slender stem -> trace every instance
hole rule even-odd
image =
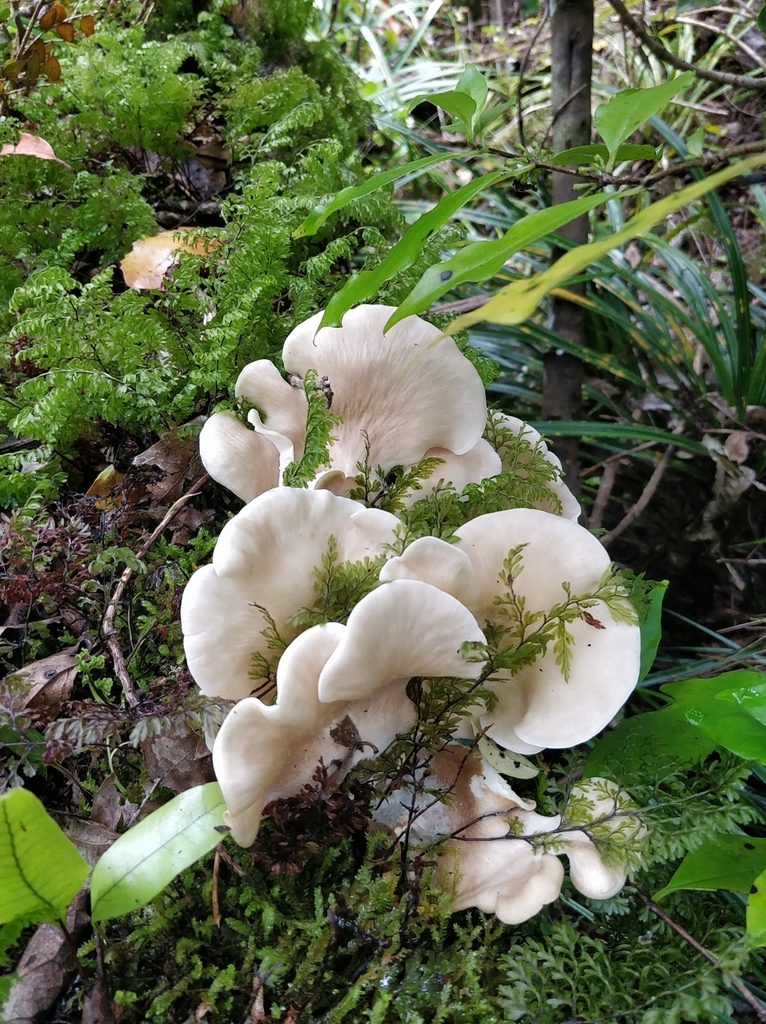
[[[647,896],[634,886],[633,890],[649,910],[692,947],[711,964],[717,968],[721,969],[726,982],[737,990],[742,997],[753,1010],[760,1021],[766,1022],[766,1007],[747,987],[741,979],[725,971],[717,957],[705,947]]]

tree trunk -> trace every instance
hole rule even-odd
[[[593,0],[551,0],[552,85],[551,90],[552,119],[552,143],[554,152],[591,143],[591,91],[593,24]],[[545,356],[543,386],[543,418],[547,420],[578,420],[582,414],[582,386],[583,368],[580,360],[570,354],[551,352]],[[576,344],[584,343],[584,309],[564,299],[552,298],[552,329]],[[573,437],[558,439],[554,448],[563,462],[565,482],[576,493],[580,490],[577,463],[579,440]],[[573,187],[580,179],[566,174],[553,173],[553,203],[558,204],[578,197]],[[579,245],[588,241],[589,220],[586,214],[561,229],[561,234]],[[584,292],[584,285],[574,285],[571,291]],[[561,256],[561,250],[554,249],[553,260]]]

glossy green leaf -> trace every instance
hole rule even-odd
[[[314,207],[309,216],[293,233],[294,238],[313,235],[331,214],[341,209],[354,200],[362,198],[387,185],[405,177],[412,180],[426,172],[429,168],[453,158],[453,154],[438,153],[400,166],[392,170],[373,175],[361,184],[343,189],[329,200]]]
[[[676,707],[682,712],[688,722],[694,725],[716,745],[723,747],[740,757],[766,763],[766,726],[757,721],[742,705],[720,697],[728,694],[742,676],[755,676],[761,673],[731,672],[709,679],[694,679],[662,686],[661,690],[673,699]]]
[[[746,916],[746,927],[748,935],[757,940],[759,945],[766,945],[766,869],[755,878],[749,891]]]
[[[609,154],[608,166],[613,165],[619,147],[634,131],[662,109],[678,92],[692,85],[694,81],[693,72],[685,72],[676,78],[655,87],[644,89],[630,89],[618,91],[608,102],[597,107],[594,116],[594,125],[608,148]]]
[[[737,704],[762,725],[766,726],[766,673],[750,671],[741,671],[727,674],[718,678],[734,684],[727,688],[722,688],[716,695],[717,699]]]
[[[427,238],[442,226],[472,198],[481,191],[500,181],[519,174],[529,168],[525,167],[514,171],[497,172],[479,177],[461,188],[444,196],[434,208],[422,215],[409,227],[400,240],[390,251],[381,263],[372,270],[358,272],[352,276],[342,289],[330,298],[319,328],[332,325],[338,326],[347,309],[376,296],[382,285],[399,273],[407,269],[416,261]]]
[[[99,921],[122,915],[145,905],[179,873],[215,847],[222,839],[215,827],[223,824],[224,801],[218,783],[213,782],[187,790],[171,800],[120,837],[100,859],[94,870],[91,886],[92,920]]]
[[[533,277],[516,281],[502,289],[485,305],[476,310],[457,318],[451,325],[448,334],[454,334],[483,320],[503,324],[520,324],[532,314],[543,298],[556,288],[571,280],[612,249],[646,233],[673,213],[731,180],[766,162],[766,155],[760,154],[728,167],[702,181],[696,182],[643,209],[616,232],[598,241],[571,249],[547,270]]]
[[[757,24],[758,28],[762,33],[766,34],[766,4],[764,4],[759,13],[757,19]]]
[[[640,624],[641,630],[641,653],[639,675],[639,682],[643,680],[649,672],[654,662],[661,638],[662,628],[662,604],[668,585],[668,580],[655,583],[649,602],[649,607],[645,620]]]
[[[606,145],[595,144],[586,146],[575,147],[562,151],[551,158],[550,162],[558,166],[579,166],[591,163],[597,158],[605,163],[610,155]],[[660,151],[649,145],[623,144],[618,147],[615,157],[615,163],[637,160],[656,160]]]
[[[469,138],[473,137],[476,131],[476,123],[482,112],[487,98],[488,88],[485,78],[475,66],[467,64],[454,90],[444,92],[423,94],[415,98],[409,105],[409,111],[422,102],[429,102],[455,117],[458,123],[456,127]]]
[[[712,752],[715,744],[693,724],[687,721],[682,710],[672,706],[656,712],[646,712],[621,722],[597,741],[583,771],[584,777],[605,777],[629,786],[632,777],[644,778],[647,768],[661,772],[667,768],[678,768],[695,764]]]
[[[723,889],[728,891],[748,893],[754,881],[766,867],[766,839],[751,838],[745,835],[721,834],[714,840],[707,840],[699,847],[687,855],[666,886],[657,892],[653,898],[657,900],[674,891],[686,889],[712,891]]]
[[[599,193],[533,213],[520,219],[501,238],[471,243],[460,249],[454,256],[426,270],[416,285],[388,321],[386,330],[408,315],[420,313],[456,286],[468,282],[481,282],[495,275],[515,253],[598,205],[613,198],[613,194]]]
[[[24,788],[16,788],[0,797],[0,924],[22,916],[31,921],[56,921],[64,919],[69,905],[89,874],[90,868],[76,848],[46,811],[40,800]]]
[[[579,436],[585,438],[607,438],[618,439],[622,438],[654,441],[667,445],[671,444],[691,452],[709,457],[709,450],[699,442],[652,426],[639,424],[607,423],[584,421],[535,421],[530,424],[541,433],[552,437],[559,436]]]

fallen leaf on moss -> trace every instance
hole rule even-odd
[[[71,171],[75,171],[72,166],[56,156],[52,147],[45,139],[26,133],[22,133],[17,144],[7,143],[0,147],[0,156],[22,155],[55,162],[65,167]]]
[[[86,497],[94,497],[100,499],[95,502],[95,508],[100,511],[109,511],[124,503],[124,497],[120,492],[120,487],[124,479],[124,474],[118,472],[113,465],[109,465],[99,473],[85,494]]]
[[[140,290],[164,289],[164,279],[175,263],[179,252],[185,252],[202,255],[209,252],[210,248],[220,243],[210,238],[200,239],[192,243],[184,241],[183,235],[192,232],[199,233],[200,228],[184,228],[164,231],[156,235],[143,238],[134,242],[131,252],[124,257],[120,265],[126,284],[130,287]]]
[[[30,663],[11,675],[28,687],[25,692],[13,698],[14,710],[19,710],[29,707],[38,710],[47,709],[54,714],[58,712],[61,703],[69,698],[78,671],[75,660],[77,648],[73,646],[43,659]]]

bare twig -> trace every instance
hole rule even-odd
[[[618,467],[623,455],[619,454],[608,458],[604,463],[604,469],[589,520],[588,526],[591,530],[601,528],[603,516],[615,482]]]
[[[136,707],[140,701],[132,680],[128,672],[124,655],[120,646],[116,626],[116,616],[126,588],[133,574],[132,567],[126,567],[116,586],[103,618],[101,628],[101,635],[110,653],[115,673],[121,684],[127,703],[132,707]],[[155,529],[137,551],[137,559],[142,559],[182,508],[206,485],[210,478],[208,474],[204,474],[194,482],[189,491],[175,502]]]
[[[766,90],[766,77],[754,78],[748,76],[707,69],[688,62],[678,57],[657,40],[645,26],[634,18],[621,0],[607,0],[620,19],[641,42],[649,50],[667,64],[681,71],[690,71],[700,78],[718,83],[756,90]]]
[[[741,979],[725,971],[717,957],[705,947],[655,903],[637,888],[633,886],[634,891],[648,909],[693,948],[711,964],[717,968],[721,969],[726,982],[737,990],[742,997],[753,1010],[760,1021],[766,1022],[766,1007],[747,987]]]
[[[600,539],[602,544],[606,546],[619,535],[641,514],[648,504],[656,491],[659,484],[675,451],[675,446],[669,445],[663,455],[639,498],[616,527]]]
[[[517,121],[519,137],[519,143],[522,149],[526,148],[523,117],[522,92],[527,65],[533,49],[548,17],[548,6],[546,2],[539,16],[538,24],[520,63],[518,76],[517,91]]]

